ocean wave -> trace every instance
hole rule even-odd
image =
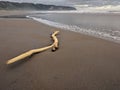
[[[39,18],[28,16],[26,16],[26,17],[34,20],[40,22],[44,24],[48,24],[47,25],[62,29],[67,30],[68,30],[81,33],[83,34],[92,36],[104,39],[118,43],[120,43],[120,37],[119,36],[115,36],[114,33],[118,33],[120,36],[120,32],[118,31],[113,31],[112,34],[110,33],[100,31],[92,30],[94,29],[89,29],[81,28],[80,26],[72,25],[68,25],[56,22],[50,21],[45,19]]]
[[[82,4],[84,5],[74,5],[74,7],[78,10],[68,10],[70,11],[62,10],[58,11],[56,10],[52,11],[48,10],[49,11],[45,10],[47,11],[33,11],[33,13],[120,13],[120,5],[108,5],[98,6],[94,6],[86,4]]]
[[[63,10],[58,11],[54,10],[55,11],[32,11],[32,13],[37,14],[47,14],[45,13],[50,14],[54,14],[52,13],[56,14],[60,14],[59,13],[61,14],[62,13],[66,14],[64,13],[120,13],[120,8],[119,10],[115,9],[109,9],[107,10],[103,9],[102,11],[102,7],[93,7],[95,8],[92,7],[90,8],[80,8],[78,9],[77,7],[77,10],[61,11]]]
[[[74,6],[78,11],[85,12],[120,12],[120,5],[109,5],[97,6],[83,5],[74,5]]]

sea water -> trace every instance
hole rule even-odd
[[[39,11],[33,13],[33,14],[26,16],[29,18],[33,19],[37,21],[48,25],[51,26],[63,29],[64,30],[68,30],[84,34],[89,35],[100,38],[108,40],[115,42],[120,43],[120,0],[75,0],[77,1],[73,1],[75,2],[70,5],[78,10],[72,11]]]
[[[108,40],[115,42],[120,43],[120,14],[118,13],[104,13],[106,12],[98,13],[99,12],[95,13],[83,13],[82,11],[82,13],[78,11],[43,11],[39,12],[32,14],[26,17],[33,19],[37,21],[48,25],[51,26],[63,29],[64,30],[68,30],[84,34],[89,35],[100,38]]]

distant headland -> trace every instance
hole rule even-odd
[[[63,6],[49,5],[41,4],[27,3],[22,3],[14,2],[4,1],[0,1],[0,10],[77,10],[73,7],[67,6]]]

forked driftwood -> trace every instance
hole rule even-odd
[[[23,59],[36,53],[38,53],[46,50],[52,48],[52,51],[56,51],[54,50],[58,49],[58,40],[56,36],[59,32],[60,31],[56,31],[50,36],[52,37],[54,42],[52,42],[54,43],[49,46],[43,47],[44,48],[35,49],[31,50],[20,55],[12,59],[8,60],[6,64],[10,64]]]

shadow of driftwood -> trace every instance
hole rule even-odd
[[[33,55],[30,56],[25,58],[21,60],[14,63],[8,65],[8,69],[13,69],[17,67],[19,67],[25,63],[25,62],[30,61],[33,56]]]
[[[25,63],[31,60],[33,60],[31,59],[35,56],[33,55],[44,52],[43,50],[42,52],[38,52],[33,54],[32,55],[18,61],[11,64],[8,64],[8,69],[13,69],[17,67],[19,67]]]

